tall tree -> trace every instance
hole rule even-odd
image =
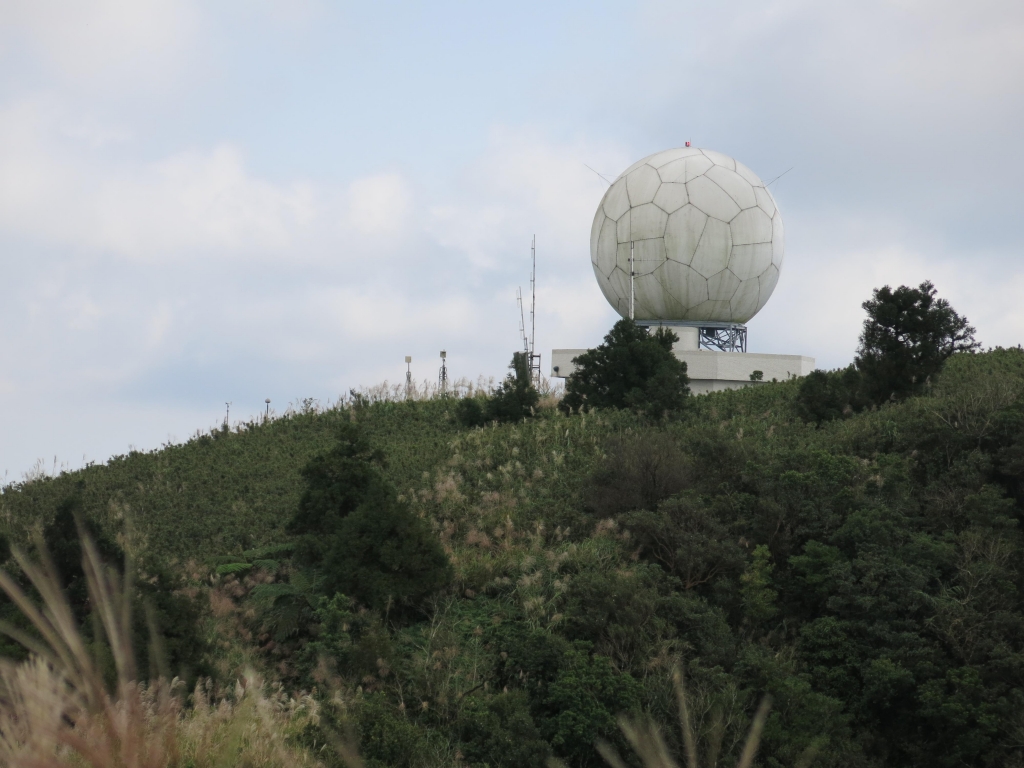
[[[689,391],[686,364],[674,356],[672,349],[679,337],[663,326],[653,333],[625,318],[616,323],[604,339],[604,343],[574,359],[576,370],[566,381],[566,394],[561,403],[562,409],[569,412],[583,408],[630,408],[654,417],[682,409]]]
[[[384,458],[381,452],[372,448],[357,425],[347,422],[340,426],[336,447],[313,459],[302,472],[308,486],[287,529],[296,536],[293,564],[314,577],[314,582],[329,596],[341,592],[372,608],[412,606],[427,595],[445,586],[452,579],[452,569],[440,542],[424,520],[415,515],[398,495],[383,471]]]
[[[862,304],[868,315],[865,321],[855,362],[862,374],[865,393],[871,400],[879,404],[891,399],[901,399],[921,391],[949,357],[957,352],[973,351],[981,345],[974,338],[975,330],[965,318],[956,313],[946,300],[936,298],[936,290],[930,281],[926,281],[916,288],[901,286],[894,290],[887,286],[874,290],[872,298]]]

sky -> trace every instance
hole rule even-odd
[[[851,362],[872,288],[931,280],[989,347],[1024,342],[1024,215],[1024,3],[1014,0],[639,2],[329,2],[317,0],[0,0],[0,483],[183,440],[220,422],[230,401],[232,421],[311,398],[325,404],[354,388],[404,380],[406,354],[416,378],[435,380],[442,348],[452,377],[501,377],[520,341],[516,288],[529,289],[531,237],[537,238],[537,346],[547,367],[551,349],[595,346],[617,318],[597,287],[588,256],[591,219],[611,178],[647,154],[689,142],[734,156],[767,180],[786,172],[772,187],[786,223],[786,256],[778,288],[748,327],[750,351],[814,356],[822,369]]]

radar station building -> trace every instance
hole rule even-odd
[[[687,366],[693,394],[758,385],[763,382],[807,375],[814,369],[814,359],[806,356],[747,353],[747,323],[767,303],[779,279],[784,255],[783,218],[769,189],[753,171],[730,157],[715,151],[688,146],[652,154],[626,169],[608,189],[596,213],[591,234],[591,257],[595,276],[607,300],[620,315],[648,328],[667,326],[680,338],[673,351]],[[565,378],[574,371],[573,359],[587,350],[554,349],[551,376]]]

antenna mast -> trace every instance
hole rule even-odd
[[[541,375],[541,355],[535,351],[536,307],[536,238],[534,234],[531,245],[532,266],[531,277],[531,330],[528,349],[531,377],[535,385],[539,390]]]
[[[629,317],[632,322],[634,319],[635,297],[634,280],[635,276],[634,261],[634,244],[632,240],[630,243],[630,288],[629,311]]]
[[[525,353],[528,357],[531,353],[530,343],[529,338],[526,333],[525,324],[524,305],[521,287],[517,287],[517,303],[520,310],[520,333],[523,341]]]
[[[523,347],[529,369],[531,382],[539,389],[541,380],[541,355],[535,352],[536,306],[536,238],[534,234],[531,245],[532,268],[530,281],[531,293],[531,321],[529,334],[526,332],[524,301],[521,288],[517,288],[517,301],[520,311],[520,332],[523,342]]]

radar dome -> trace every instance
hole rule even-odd
[[[776,286],[783,260],[784,236],[782,219],[771,193],[755,173],[729,156],[706,149],[687,147],[658,152],[632,165],[608,189],[597,211],[592,228],[591,252],[594,271],[605,297],[623,318],[629,316],[631,246],[634,272],[634,316],[635,320],[745,323],[765,305]]]

